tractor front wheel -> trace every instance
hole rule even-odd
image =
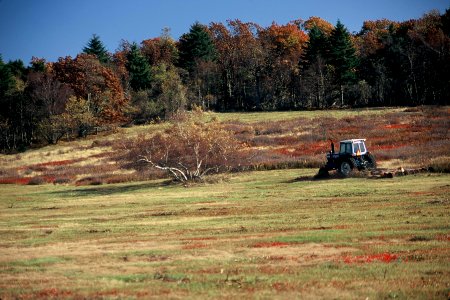
[[[377,166],[375,158],[371,153],[366,154],[367,166],[369,170],[372,169],[376,169]]]
[[[342,175],[347,176],[351,173],[352,170],[356,167],[356,163],[352,157],[351,159],[343,161],[340,165],[339,171]]]

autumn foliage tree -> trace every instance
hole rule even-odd
[[[325,20],[321,18],[316,16],[312,16],[302,24],[302,26],[305,30],[309,32],[315,27],[325,34],[323,35],[329,36],[334,28],[332,24]]]
[[[99,123],[109,123],[120,122],[125,119],[125,114],[129,100],[125,97],[121,83],[117,75],[109,68],[101,64],[95,56],[86,54],[80,54],[74,60],[70,57],[60,58],[52,67],[55,75],[58,80],[69,85],[74,91],[75,95],[79,98],[87,99],[91,110],[94,116],[99,119]]]
[[[159,37],[142,41],[141,46],[141,52],[143,56],[145,56],[150,66],[151,65],[158,65],[162,63],[169,65],[174,65],[178,59],[178,49],[174,40],[170,36],[170,32],[168,28],[165,28],[162,33]]]
[[[260,94],[258,91],[258,82],[260,74],[260,70],[263,63],[264,57],[260,41],[258,38],[258,31],[262,28],[258,25],[250,22],[245,23],[239,20],[228,20],[227,26],[221,23],[211,23],[210,29],[218,56],[217,62],[219,66],[219,70],[221,77],[220,91],[221,95],[219,103],[220,109],[225,110],[235,109],[240,110],[246,110],[259,105],[261,101]]]
[[[299,91],[298,80],[300,72],[298,62],[304,50],[308,37],[304,31],[300,28],[301,21],[297,20],[284,25],[279,25],[275,23],[265,29],[260,30],[259,34],[264,50],[264,60],[260,91],[267,96],[263,101],[263,107],[267,109],[278,109],[292,107],[297,107],[299,100]]]

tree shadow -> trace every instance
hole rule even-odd
[[[119,194],[133,192],[138,190],[147,189],[157,188],[171,186],[176,186],[171,179],[166,181],[152,182],[145,182],[136,184],[120,185],[104,185],[92,187],[80,187],[66,190],[62,191],[58,191],[50,192],[49,194],[58,196],[66,198],[72,197],[74,198],[78,197],[101,196],[106,196],[115,194]]]

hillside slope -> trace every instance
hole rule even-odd
[[[226,128],[234,132],[236,137],[255,153],[250,169],[298,168],[309,167],[317,168],[325,161],[325,154],[329,149],[329,139],[336,141],[351,138],[367,138],[368,147],[374,154],[381,167],[398,168],[434,166],[437,170],[442,169],[448,171],[450,147],[450,107],[420,107],[418,108],[401,108],[349,110],[314,111],[259,113],[229,113],[221,114],[209,113],[209,117],[217,118],[225,124]],[[104,135],[93,135],[81,140],[68,141],[14,155],[0,155],[0,183],[36,184],[49,183],[67,183],[80,185],[124,182],[160,178],[162,174],[148,170],[139,172],[122,168],[117,160],[123,141],[143,133],[152,134],[165,128],[168,124],[155,124],[128,128],[118,128],[115,133]]]

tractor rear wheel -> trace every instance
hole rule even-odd
[[[351,159],[345,160],[340,164],[339,171],[343,176],[348,176],[356,166],[356,163],[354,159],[353,158],[349,158]]]

